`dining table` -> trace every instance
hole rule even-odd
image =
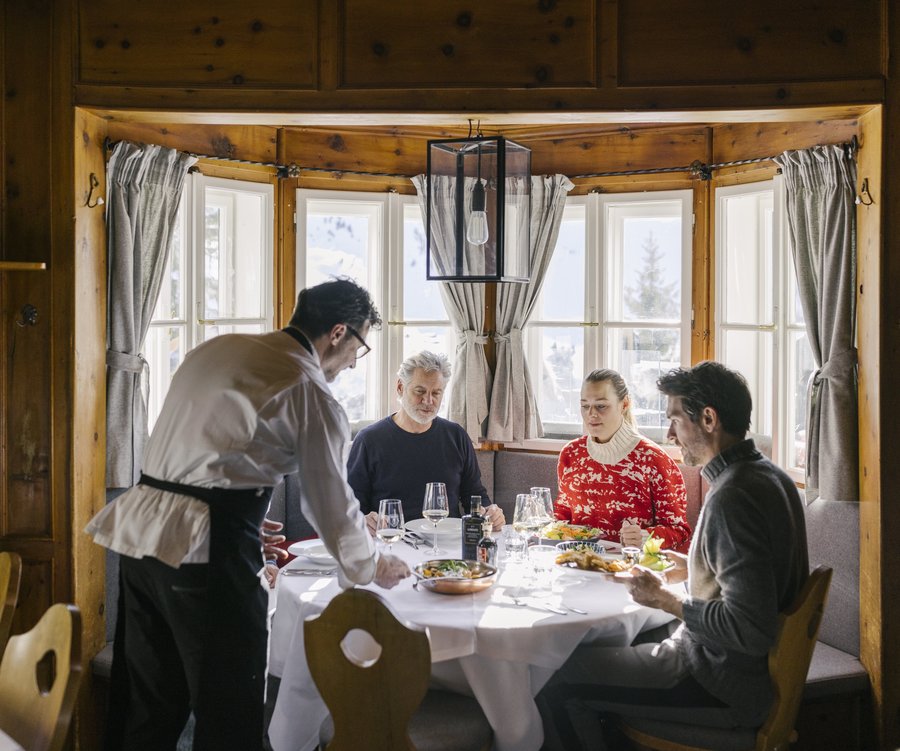
[[[555,567],[550,581],[537,581],[529,563],[504,561],[504,544],[500,541],[496,582],[480,592],[457,595],[434,593],[410,577],[388,591],[373,584],[364,587],[380,594],[399,619],[426,628],[431,650],[433,687],[473,696],[479,703],[494,732],[493,748],[497,751],[537,751],[543,743],[543,729],[534,697],[579,644],[592,643],[608,646],[628,646],[639,632],[665,624],[673,616],[635,603],[622,583],[605,574]],[[340,591],[332,564],[299,557],[283,569],[276,582],[276,605],[271,623],[269,672],[281,680],[269,728],[269,740],[274,751],[312,751],[319,743],[321,727],[328,718],[328,710],[319,695],[306,663],[303,621],[321,612]],[[430,540],[421,543],[408,537],[393,545],[392,552],[412,566],[432,558]],[[460,537],[444,536],[438,539],[445,551],[439,558],[459,558]]]

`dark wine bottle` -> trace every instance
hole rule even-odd
[[[480,496],[473,495],[470,499],[469,513],[465,514],[462,519],[462,560],[477,560],[477,546],[483,535],[483,530],[484,517],[482,513]]]

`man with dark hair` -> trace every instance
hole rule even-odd
[[[663,577],[638,569],[625,581],[635,602],[666,611],[682,621],[672,636],[657,644],[645,643],[623,648],[579,647],[543,692],[539,701],[545,721],[547,749],[595,748],[603,733],[602,715],[628,715],[719,727],[757,727],[763,722],[773,697],[766,655],[776,639],[779,613],[794,600],[809,574],[803,507],[793,481],[759,452],[751,439],[744,439],[750,424],[751,398],[744,377],[716,362],[705,362],[689,369],[676,369],[659,378],[658,387],[668,398],[669,437],[681,448],[686,463],[699,464],[710,487],[687,558],[670,553],[679,565]],[[688,580],[686,590],[662,586]]]
[[[302,510],[337,561],[342,586],[374,582],[389,589],[410,572],[396,556],[378,556],[346,477],[344,450],[351,436],[346,416],[327,385],[369,351],[365,336],[382,322],[366,290],[347,280],[335,280],[301,291],[290,325],[283,330],[258,335],[232,334],[213,338],[190,352],[176,372],[147,448],[141,481],[98,514],[86,529],[96,542],[121,554],[120,599],[114,655],[108,748],[128,751],[174,749],[190,710],[196,715],[194,751],[259,751],[262,747],[268,597],[259,577],[263,564],[260,528],[273,486],[286,474],[300,471]]]

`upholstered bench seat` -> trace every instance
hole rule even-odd
[[[804,699],[818,699],[823,697],[844,694],[864,694],[869,689],[869,679],[865,669],[857,657],[819,641],[816,645],[807,677]]]

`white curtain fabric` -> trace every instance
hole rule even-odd
[[[498,284],[495,339],[497,359],[489,410],[487,437],[490,441],[513,442],[542,436],[543,432],[523,347],[522,331],[529,318],[538,295],[557,240],[567,194],[575,186],[565,175],[532,176],[530,240],[531,252],[531,270],[529,283]]]
[[[810,344],[817,367],[809,380],[808,395],[806,470],[806,494],[808,503],[818,497],[839,501],[858,501],[857,352],[855,338],[856,243],[855,164],[841,146],[830,145],[799,151],[787,151],[775,160],[783,172],[787,198],[787,215],[799,292]]]
[[[142,387],[146,362],[140,353],[156,303],[171,244],[185,176],[197,158],[163,147],[121,141],[116,145],[107,168],[108,298],[107,339],[107,488],[129,488],[139,477],[144,446],[148,437],[146,405]]]
[[[488,399],[490,391],[490,373],[484,353],[484,345],[487,341],[484,331],[484,315],[485,287],[483,283],[442,283],[440,285],[441,296],[455,332],[457,341],[453,366],[454,372],[449,396],[448,417],[464,427],[473,442],[478,442],[483,434],[483,426],[488,414]],[[438,228],[434,236],[439,243],[442,238],[455,238],[455,192],[448,187],[449,181],[436,183],[435,189],[441,192],[434,204],[442,208],[431,217]],[[416,187],[424,222],[426,215],[427,191],[427,177],[419,174],[411,180]],[[432,255],[432,263],[440,263],[440,257],[455,258],[455,247]],[[484,253],[476,253],[474,257],[468,257],[471,246],[467,246],[467,263],[476,265],[479,257],[483,266]],[[448,271],[438,266],[436,270],[443,274]],[[474,273],[484,273],[483,269],[476,269]]]

